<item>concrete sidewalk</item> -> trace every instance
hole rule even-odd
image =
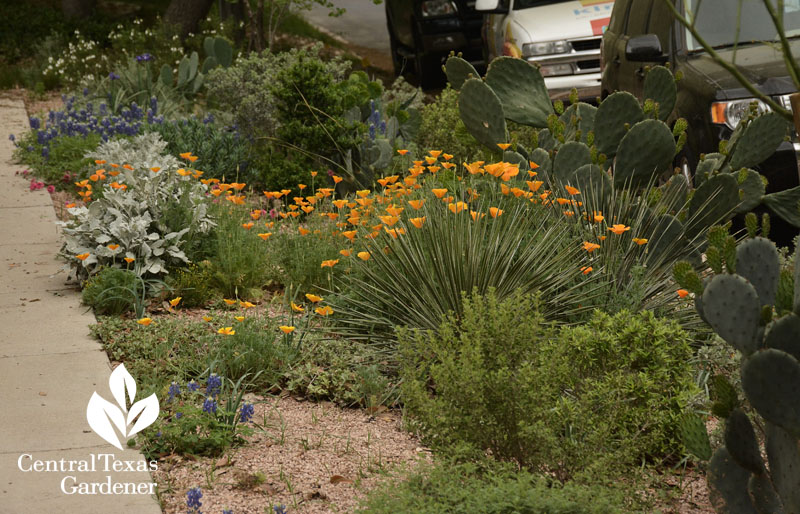
[[[3,414],[0,424],[0,512],[41,514],[49,512],[74,513],[131,513],[154,514],[162,512],[155,498],[145,494],[65,494],[83,483],[125,483],[152,483],[151,475],[144,471],[113,472],[112,461],[145,461],[140,453],[132,450],[121,451],[107,443],[91,430],[86,419],[87,404],[94,391],[110,401],[108,382],[111,369],[108,359],[98,343],[89,336],[88,325],[94,322],[94,316],[81,304],[76,288],[65,285],[66,275],[55,255],[62,245],[50,196],[43,190],[30,193],[27,181],[13,175],[21,167],[11,163],[13,146],[7,134],[22,134],[27,128],[27,115],[22,101],[0,97],[0,234],[0,404]],[[34,461],[50,461],[50,471],[35,471]],[[94,462],[94,471],[85,471],[79,462]],[[71,472],[68,461],[75,461]],[[97,457],[109,453],[115,457]]]

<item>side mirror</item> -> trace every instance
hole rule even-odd
[[[476,0],[475,5],[475,10],[487,14],[506,14],[508,11],[508,0]]]
[[[668,59],[663,53],[660,41],[657,35],[653,34],[646,34],[644,35],[636,36],[629,39],[626,45],[625,55],[627,60],[631,62],[664,62]]]

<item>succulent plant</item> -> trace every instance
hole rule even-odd
[[[738,405],[735,393],[730,386],[719,388],[723,391],[714,407],[714,413],[726,416],[724,445],[710,456],[708,480],[713,505],[718,512],[745,512],[800,513],[800,371],[800,320],[798,308],[776,319],[772,319],[780,289],[785,288],[788,278],[781,274],[777,250],[773,242],[758,236],[749,238],[737,246],[733,255],[727,248],[732,238],[716,234],[709,236],[709,251],[713,248],[728,264],[728,273],[717,273],[698,290],[698,278],[685,263],[675,269],[676,281],[699,293],[698,311],[720,337],[742,354],[741,375],[745,398],[764,421],[765,451],[769,466],[764,462],[756,433],[750,418]],[[707,433],[695,421],[689,420],[682,425],[682,435],[688,450],[701,460],[709,458]],[[795,274],[800,268],[800,246],[795,252]],[[800,297],[800,280],[794,283],[795,298]],[[756,216],[751,215],[747,225],[751,225]]]

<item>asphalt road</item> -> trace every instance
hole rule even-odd
[[[376,5],[370,0],[332,0],[336,6],[347,10],[341,17],[328,17],[328,9],[315,5],[310,12],[304,13],[309,22],[336,34],[353,44],[384,53],[388,55],[390,51],[390,44],[386,26],[385,7],[383,3]]]

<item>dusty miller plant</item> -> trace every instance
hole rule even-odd
[[[102,197],[85,206],[71,208],[72,220],[62,223],[65,241],[60,253],[67,261],[67,265],[77,278],[83,279],[106,267],[127,267],[135,271],[138,276],[156,277],[166,274],[171,266],[180,265],[190,262],[182,248],[189,235],[207,233],[215,224],[208,212],[206,186],[190,176],[181,176],[176,173],[180,161],[165,153],[166,144],[157,133],[150,133],[128,140],[116,140],[105,143],[86,156],[118,165],[120,173],[113,179],[127,188],[113,188],[108,182],[101,185]],[[82,261],[75,256],[89,253]],[[121,164],[129,164],[132,169],[123,168]]]

